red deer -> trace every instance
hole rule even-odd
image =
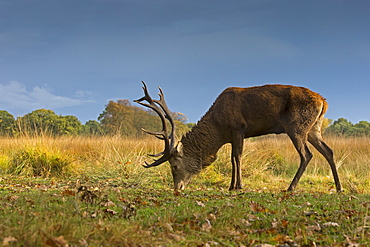
[[[333,151],[322,139],[321,128],[324,115],[328,107],[326,100],[320,95],[306,88],[286,85],[268,85],[245,88],[229,87],[220,94],[208,111],[194,127],[176,144],[175,135],[175,125],[165,101],[163,92],[160,87],[159,100],[153,100],[149,94],[146,85],[142,81],[145,96],[134,101],[155,111],[160,117],[163,129],[158,132],[144,131],[155,136],[164,141],[165,145],[164,151],[156,155],[150,155],[156,157],[162,156],[150,164],[146,163],[144,167],[148,168],[160,165],[165,161],[169,161],[173,177],[175,190],[184,189],[192,176],[196,174],[216,160],[217,151],[226,143],[231,143],[232,147],[231,161],[232,165],[232,176],[229,190],[242,189],[241,176],[241,160],[244,138],[259,136],[273,133],[277,134],[286,133],[290,138],[300,156],[300,166],[287,191],[294,190],[313,155],[308,147],[308,141],[325,157],[331,167],[337,191],[343,191],[341,186],[333,156]],[[171,125],[171,131],[167,130],[167,119]]]

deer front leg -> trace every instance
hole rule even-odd
[[[242,189],[242,185],[241,180],[242,180],[241,175],[241,161],[240,163],[243,147],[243,135],[239,134],[235,134],[233,139],[232,146],[232,155],[231,159],[232,165],[232,177],[230,186],[229,190],[235,190]]]

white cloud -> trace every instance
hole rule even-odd
[[[16,81],[12,81],[8,83],[0,83],[0,108],[4,110],[16,112],[30,111],[43,108],[50,109],[58,109],[66,107],[71,107],[94,102],[91,100],[85,100],[80,97],[78,98],[74,98],[63,96],[55,95],[48,89],[44,87],[36,86],[31,89],[33,90],[27,90],[25,85]]]

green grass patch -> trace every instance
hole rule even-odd
[[[133,186],[119,179],[102,179],[95,181],[78,179],[74,180],[31,179],[24,177],[3,177],[0,181],[0,240],[4,245],[19,246],[197,246],[256,246],[260,244],[270,244],[276,246],[345,246],[356,244],[365,246],[370,243],[370,195],[360,195],[316,193],[251,192],[247,191],[228,192],[222,189],[194,189],[175,194],[171,189],[164,188],[152,189],[141,185]]]
[[[66,155],[59,152],[54,152],[46,149],[34,148],[28,148],[22,149],[16,151],[12,154],[7,166],[6,173],[29,176],[54,177],[58,177],[69,174],[68,167],[72,162],[70,158]]]

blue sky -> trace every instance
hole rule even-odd
[[[8,111],[16,117],[41,108],[50,109],[61,115],[76,115],[83,123],[89,120],[96,120],[109,100],[126,99],[133,100],[142,97],[141,80],[146,82],[152,95],[156,95],[158,85],[164,90],[170,110],[183,113],[188,116],[190,122],[198,121],[222,90],[230,86],[250,86],[277,83],[304,86],[322,94],[328,100],[329,108],[326,116],[334,120],[343,117],[355,123],[361,120],[370,121],[370,1],[354,0],[312,0],[308,1],[286,0],[277,1],[265,0],[248,1],[244,0],[219,1],[215,0],[5,0],[0,2],[0,109]]]

